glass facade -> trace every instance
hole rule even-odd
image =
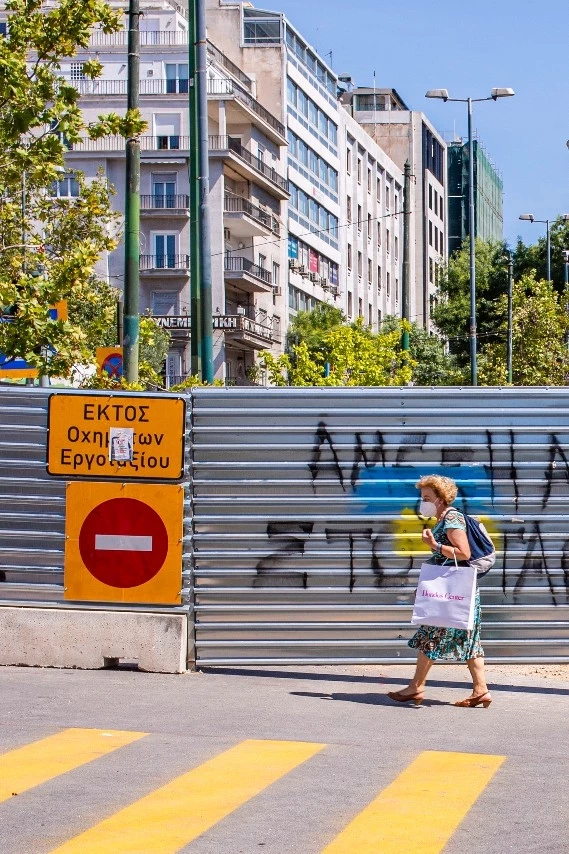
[[[500,177],[478,141],[474,139],[474,190],[475,212],[475,236],[483,240],[501,241],[503,237],[503,185]],[[469,184],[469,157],[468,144],[461,141],[448,145],[448,234],[449,254],[459,249],[463,241],[469,234],[469,217],[468,206]]]

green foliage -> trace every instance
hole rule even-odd
[[[94,267],[104,250],[110,251],[117,246],[118,217],[111,210],[108,185],[103,177],[85,182],[81,177],[79,199],[52,199],[50,190],[64,164],[65,144],[86,135],[97,137],[110,133],[140,133],[145,126],[138,114],[100,116],[98,121],[86,126],[78,104],[78,91],[60,76],[60,62],[75,55],[78,46],[87,47],[93,26],[99,25],[107,34],[120,28],[120,15],[101,0],[61,0],[48,9],[41,0],[11,0],[5,5],[10,14],[8,36],[0,38],[0,306],[18,306],[11,322],[0,324],[0,351],[15,357],[23,357],[45,375],[66,377],[74,365],[92,362],[93,342],[88,331],[71,316],[69,321],[51,321],[49,308],[61,300],[93,305],[92,284]],[[84,73],[93,78],[102,73],[99,61],[89,60]]]
[[[332,307],[325,306],[310,312],[299,312],[291,327],[289,352],[277,358],[267,351],[260,354],[260,365],[267,371],[270,383],[277,386],[379,386],[407,384],[411,379],[413,364],[399,351],[398,344],[401,336],[402,326],[389,332],[376,334],[359,319],[351,324],[345,324],[342,313]]]
[[[559,297],[551,283],[536,279],[533,271],[514,284],[513,293],[513,344],[512,377],[514,385],[566,385],[569,379],[569,354],[566,341],[569,328],[569,320],[565,307],[566,297]],[[486,346],[479,359],[479,380],[482,385],[502,385],[507,383],[506,350],[506,328],[504,322],[501,329],[502,339]],[[507,312],[506,299],[504,295],[500,301],[501,313]]]
[[[439,336],[430,333],[415,323],[411,323],[409,331],[409,352],[413,363],[412,374],[413,385],[420,386],[454,385],[462,383],[462,374],[457,365],[455,358],[446,354],[444,342]],[[382,332],[400,329],[400,320],[393,316],[389,316],[384,319],[382,326]]]

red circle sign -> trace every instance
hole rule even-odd
[[[79,537],[79,549],[83,562],[91,574],[102,583],[117,588],[133,588],[149,581],[160,571],[168,552],[168,535],[164,524],[158,513],[147,504],[139,500],[128,498],[117,498],[105,501],[93,509],[83,522]]]

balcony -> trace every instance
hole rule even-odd
[[[163,217],[174,216],[189,216],[190,199],[188,195],[142,195],[140,199],[141,214]]]
[[[224,275],[226,283],[233,284],[243,291],[250,293],[272,293],[272,276],[270,272],[263,268],[255,264],[247,258],[241,257],[226,256],[224,266]]]
[[[213,328],[224,332],[226,340],[254,350],[262,350],[274,343],[272,326],[259,323],[241,314],[233,315],[213,315]]]
[[[247,89],[251,92],[252,86],[252,80],[234,63],[224,54],[210,41],[208,39],[207,46],[208,54],[220,65],[226,69]]]
[[[235,99],[241,107],[245,107],[254,124],[258,125],[262,131],[278,145],[286,145],[286,130],[283,124],[263,106],[245,89],[236,82],[228,78],[221,78],[213,79],[209,78],[207,82],[207,93],[210,98],[219,98],[220,100]]]
[[[99,78],[92,80],[81,80],[69,81],[77,90],[82,97],[93,96],[97,97],[106,96],[127,96],[127,79],[103,79]],[[168,79],[151,77],[153,78],[141,78],[140,83],[140,96],[146,96],[187,95],[189,90],[189,79],[181,78]]]
[[[98,152],[106,152],[121,156],[125,154],[126,141],[124,137],[117,135],[112,135],[98,139],[83,138],[75,143],[66,143],[66,149],[70,152]],[[140,137],[141,152],[159,152],[163,153],[167,151],[181,152],[186,156],[189,152],[189,146],[190,140],[189,136],[144,136]]]
[[[269,166],[260,158],[255,156],[243,146],[239,140],[230,136],[210,135],[209,140],[210,155],[218,154],[224,158],[229,158],[233,169],[245,179],[260,183],[274,195],[284,200],[289,199],[288,180],[277,173],[275,169]]]
[[[232,234],[238,238],[248,238],[254,236],[264,236],[269,232],[280,237],[280,224],[277,218],[269,211],[263,210],[245,198],[226,195],[224,203],[224,225],[231,230]]]
[[[140,47],[151,47],[158,46],[165,47],[172,46],[172,47],[188,45],[188,32],[180,30],[168,31],[144,31],[140,30]],[[125,29],[112,33],[105,33],[100,30],[94,30],[91,35],[89,43],[90,47],[111,47],[123,48],[127,47],[128,41],[128,31]]]
[[[188,275],[190,263],[190,255],[160,254],[162,255],[141,255],[139,268],[141,273],[155,274],[160,275]]]

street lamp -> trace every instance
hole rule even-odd
[[[499,98],[510,97],[516,93],[510,88],[492,88],[490,96],[482,98],[450,98],[447,89],[431,89],[427,91],[425,97],[435,99],[440,99],[445,102],[449,101],[466,103],[468,107],[468,139],[469,161],[469,232],[470,254],[470,322],[469,327],[471,378],[472,386],[477,386],[477,342],[476,319],[475,249],[475,215],[474,192],[474,150],[472,128],[472,104],[481,101],[495,100]]]
[[[536,222],[546,224],[546,255],[547,271],[546,273],[548,282],[551,282],[551,254],[550,231],[550,219],[542,220],[537,219],[531,214],[527,213],[519,215],[519,219],[523,221],[528,221],[532,223]],[[561,216],[561,220],[565,222],[569,221],[569,214],[565,214]]]

